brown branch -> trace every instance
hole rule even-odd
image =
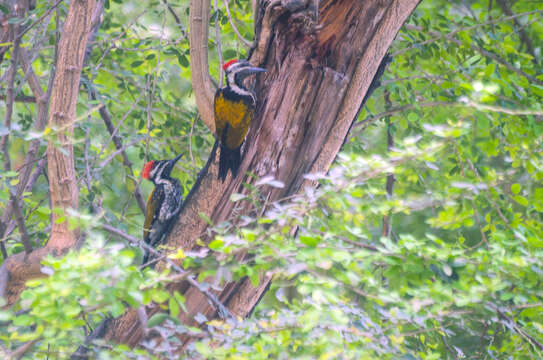
[[[30,253],[32,251],[32,247],[25,223],[20,205],[14,193],[10,189],[10,198],[13,208],[15,215],[16,222],[20,232],[21,236],[21,240],[26,254]]]
[[[288,10],[288,6],[297,5],[292,0],[262,1],[257,20],[256,45],[250,57],[251,63],[265,67],[268,71],[257,79],[255,87],[259,102],[244,147],[242,160],[237,176],[228,176],[224,183],[217,180],[218,164],[212,157],[185,201],[180,216],[168,238],[167,245],[189,251],[196,248],[198,238],[205,242],[211,239],[207,234],[208,224],[199,214],[204,213],[216,224],[226,220],[235,222],[233,215],[247,214],[252,208],[251,204],[233,203],[229,199],[233,192],[246,192],[243,183],[255,183],[255,177],[245,175],[251,171],[257,178],[269,174],[286,185],[282,188],[264,187],[262,196],[272,202],[296,194],[304,185],[304,174],[326,171],[334,159],[359,111],[361,103],[387,50],[404,21],[418,4],[417,0],[351,1],[325,0],[320,3],[318,31],[307,27],[315,17],[314,10],[302,7],[297,11]],[[216,297],[234,314],[246,317],[260,300],[271,280],[271,274],[262,274],[260,284],[254,288],[249,279],[224,284]],[[199,312],[209,319],[217,317],[217,310],[198,289],[181,282],[171,289],[184,293],[187,312],[180,312],[180,320],[188,326],[200,326],[193,318]],[[142,333],[133,329],[140,323],[136,311],[132,310],[114,322],[106,338],[135,345],[140,342]],[[193,0],[191,4],[191,39],[199,39],[203,32],[207,33],[208,11],[202,16],[204,2]],[[192,76],[209,77],[207,70],[207,54],[190,55],[192,59],[205,56],[205,66],[192,67]],[[191,51],[202,51],[201,43],[191,41]],[[183,345],[189,344],[191,335],[182,337]],[[208,106],[211,111],[213,91],[210,89]],[[206,96],[205,90],[199,86],[200,96]],[[199,36],[192,32],[199,27]]]
[[[121,137],[117,133],[118,129],[113,124],[111,116],[104,103],[102,101],[102,105],[99,109],[99,114],[104,122],[117,150],[114,154],[113,158],[120,153],[123,160],[123,164],[127,170],[134,185],[134,195],[139,207],[144,214],[145,212],[145,201],[138,183],[135,179],[133,165],[125,151],[125,148],[134,144],[130,144],[125,147],[123,145]],[[96,101],[98,99],[98,95],[92,83],[88,79],[88,90],[92,99]],[[102,169],[108,162],[104,162],[100,166]],[[132,106],[135,107],[137,102]],[[122,119],[119,125],[121,125]]]
[[[20,49],[21,64],[30,87],[36,99],[38,99],[38,112],[36,117],[35,128],[36,132],[42,132],[47,121],[48,109],[48,104],[51,92],[54,75],[54,70],[51,71],[47,93],[44,94],[39,83],[39,81],[30,64],[30,58],[25,49]],[[39,148],[41,145],[41,139],[38,138],[31,141],[28,147],[26,156],[24,161],[24,165],[19,170],[18,183],[15,198],[19,201],[24,191],[31,191],[26,190],[32,166],[36,161]],[[14,210],[12,201],[10,201],[4,210],[0,223],[0,239],[6,238],[10,226],[7,225],[11,218]],[[5,245],[1,242],[0,249]]]
[[[55,67],[57,71],[53,81],[50,110],[48,118],[49,127],[56,129],[60,129],[48,143],[47,154],[51,203],[51,207],[61,209],[65,211],[70,208],[77,209],[78,205],[78,190],[75,175],[72,138],[82,65],[88,35],[90,31],[91,19],[96,4],[95,0],[70,2],[58,49],[58,58]],[[3,271],[8,272],[8,283],[0,295],[6,298],[8,304],[13,304],[29,279],[42,276],[40,263],[43,257],[48,254],[57,255],[64,252],[76,244],[77,231],[71,230],[67,221],[61,222],[56,221],[59,217],[58,212],[53,212],[53,219],[50,239],[46,247],[36,249],[29,254],[20,253],[9,257],[4,263]]]
[[[126,233],[110,225],[102,224],[99,227],[113,234],[119,236],[129,241],[133,245],[142,247],[153,255],[161,258],[170,266],[181,275],[186,275],[186,281],[201,293],[215,306],[222,318],[234,318],[228,310],[219,300],[216,295],[212,293],[205,287],[199,283],[191,276],[189,272],[183,269],[162,253],[153,247]]]
[[[45,156],[38,161],[38,162],[34,171],[27,180],[26,185],[23,192],[22,190],[20,194],[32,192],[32,189],[35,183],[43,171],[47,162]],[[6,220],[7,226],[2,238],[0,238],[0,244],[3,248],[3,242],[9,237],[11,233],[14,229],[16,225],[15,225],[14,221],[7,223],[9,219],[11,219],[13,209],[11,201],[6,207],[4,212]],[[4,253],[4,250],[1,251],[5,258],[7,258],[7,253]],[[19,187],[17,187],[17,191],[19,191]],[[4,216],[2,218],[4,221]]]
[[[1,143],[4,159],[4,171],[11,171],[11,164],[9,152],[9,132],[11,129],[11,120],[13,111],[14,99],[14,83],[18,65],[19,57],[19,47],[21,38],[19,35],[20,27],[18,23],[12,25],[15,36],[12,54],[11,64],[9,69],[7,90],[6,97],[6,108],[4,126],[8,129],[8,133],[1,139],[2,145]],[[32,248],[22,213],[17,196],[11,188],[9,188],[10,198],[10,202],[15,213],[16,222],[21,236],[21,240],[26,254],[31,252]],[[6,223],[2,221],[0,229],[0,237],[4,236]],[[24,14],[25,9],[18,10],[18,15]]]
[[[210,0],[191,0],[190,4],[189,21],[190,30],[189,37],[190,43],[191,77],[196,103],[202,120],[213,134],[215,131],[213,103],[215,89],[209,72],[208,57],[208,35],[210,4]]]
[[[501,319],[506,320],[518,334],[527,339],[530,344],[540,350],[543,350],[543,344],[533,337],[516,322],[515,319],[508,316],[495,305],[491,303],[486,303],[490,308],[494,309]]]
[[[243,43],[246,47],[251,47],[253,43],[249,41],[242,36],[237,27],[234,23],[233,19],[231,15],[228,3],[228,0],[224,0],[224,3],[227,15],[229,22],[233,29],[235,33],[238,37]]]
[[[224,62],[222,52],[222,45],[220,35],[220,28],[218,18],[218,16],[215,20],[215,32],[216,44],[219,61],[219,87],[222,87],[223,85],[224,72],[223,67]],[[218,1],[214,0],[214,8],[215,12],[218,12]]]
[[[186,34],[185,28],[179,17],[174,10],[167,0],[163,0],[163,2],[167,7],[168,10],[173,17],[184,39],[185,38],[187,37],[187,32]]]
[[[394,138],[392,132],[392,125],[390,120],[390,116],[386,116],[387,134],[387,152],[390,152],[395,145],[394,142]],[[390,237],[392,233],[391,216],[391,212],[388,214],[383,216],[382,237]],[[386,176],[386,184],[385,186],[387,194],[387,198],[389,199],[392,197],[394,184],[396,180],[394,175],[395,174],[391,173]],[[388,111],[392,105],[390,98],[390,92],[386,89],[384,94],[385,102],[385,107]]]
[[[42,339],[42,337],[38,338],[24,343],[16,349],[9,353],[7,356],[8,359],[20,359],[32,348],[34,344]]]
[[[32,96],[20,95],[18,97],[17,95],[14,99],[15,102],[30,103],[35,103],[36,101],[36,97]],[[0,95],[0,100],[7,100],[7,96],[5,95]]]
[[[126,154],[125,150],[141,141],[141,139],[137,137],[133,139],[129,142],[130,143],[125,144],[120,148],[111,154],[104,160],[99,164],[99,168],[103,168],[113,160],[117,155],[121,154],[125,155]],[[131,162],[130,165],[132,165]]]
[[[29,26],[24,29],[18,36],[19,41],[24,35],[36,25],[38,24],[50,14],[63,0],[59,0],[50,8],[39,18],[35,21]]]

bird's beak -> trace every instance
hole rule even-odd
[[[173,167],[176,163],[182,156],[184,154],[180,154],[174,158],[170,160],[171,167],[173,168]]]
[[[181,158],[183,154],[180,154],[174,158],[170,160],[169,159],[168,166],[168,170],[171,172],[173,169],[177,161]]]
[[[239,72],[241,78],[245,78],[253,74],[254,74],[267,71],[266,70],[266,69],[258,67],[249,66],[245,67]]]
[[[248,67],[246,70],[252,74],[253,73],[266,72],[266,69],[258,67]]]

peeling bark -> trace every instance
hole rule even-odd
[[[322,0],[316,17],[313,1],[266,0],[260,2],[255,46],[250,62],[268,69],[256,84],[259,102],[253,123],[245,141],[242,163],[237,177],[232,178],[230,174],[224,184],[217,180],[218,163],[214,160],[187,198],[181,215],[169,238],[168,245],[174,248],[181,247],[186,250],[197,248],[196,239],[204,234],[208,224],[198,214],[202,212],[218,223],[231,217],[234,205],[230,200],[231,193],[243,192],[242,183],[254,181],[243,173],[252,172],[259,176],[272,175],[286,185],[283,189],[263,188],[263,194],[271,202],[296,193],[305,185],[315,186],[302,178],[305,173],[327,171],[342,145],[352,124],[356,119],[367,91],[389,46],[403,23],[418,4],[419,0],[374,0],[370,1]],[[249,315],[269,285],[270,278],[262,277],[259,287],[254,288],[248,279],[226,285],[217,297],[235,314],[242,317]],[[106,338],[134,345],[140,341],[142,334],[135,309],[113,322]],[[199,325],[192,317],[201,312],[209,319],[217,316],[216,312],[198,291],[180,283],[175,289],[183,292],[186,299],[187,312],[180,315],[182,321],[193,326]],[[211,91],[194,83],[196,98],[204,99],[210,96]],[[205,65],[200,58],[199,70],[208,63],[205,55]],[[209,1],[203,0],[200,5],[209,8]],[[205,112],[197,103],[204,119]],[[248,205],[240,213],[248,211]]]

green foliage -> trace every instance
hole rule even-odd
[[[173,357],[170,352],[180,342],[176,335],[197,334],[200,340],[189,347],[189,357],[228,359],[300,358],[305,359],[458,359],[543,358],[543,295],[541,288],[543,233],[543,128],[542,21],[543,5],[532,1],[514,1],[511,18],[494,2],[486,0],[461,2],[437,1],[421,3],[389,50],[393,57],[380,86],[363,107],[359,120],[370,127],[355,126],[338,160],[328,175],[308,175],[308,179],[321,182],[318,189],[306,188],[300,196],[269,205],[260,195],[262,188],[282,186],[271,177],[246,186],[246,194],[234,194],[231,200],[253,209],[253,213],[215,226],[216,238],[199,252],[178,252],[170,256],[198,275],[200,283],[212,276],[215,285],[248,277],[256,286],[264,274],[274,277],[269,291],[248,320],[209,321],[201,313],[195,317],[203,329],[184,326],[175,317],[185,308],[183,295],[167,293],[164,286],[175,278],[174,270],[141,272],[134,264],[137,250],[117,245],[104,246],[97,222],[108,222],[139,238],[143,216],[132,195],[143,161],[186,153],[175,173],[188,192],[206,159],[214,138],[198,120],[190,82],[188,42],[186,35],[188,0],[170,4],[183,25],[177,24],[164,2],[106,1],[106,13],[82,81],[74,139],[77,175],[80,185],[80,209],[61,218],[87,230],[87,246],[62,258],[47,258],[43,264],[44,278],[31,281],[14,309],[0,311],[0,355],[6,354],[28,341],[36,341],[27,358],[66,358],[105,317],[119,315],[129,308],[156,303],[159,311],[148,319],[146,326],[164,341],[146,341],[137,350],[100,342],[92,349],[99,358]],[[22,165],[31,139],[40,139],[40,157],[48,140],[55,137],[54,128],[37,133],[32,126],[36,104],[16,102],[11,130],[0,124],[0,135],[10,134],[10,153],[14,170]],[[58,20],[63,20],[68,6],[61,3],[52,16],[23,37],[23,48],[40,50],[32,65],[45,86],[53,63]],[[221,81],[215,25],[220,33],[223,60],[244,56],[247,52],[229,20],[222,0],[212,10],[209,45],[212,76]],[[33,245],[40,246],[48,239],[50,216],[46,178],[42,176],[23,200],[24,214]],[[119,154],[101,166],[116,150],[97,109],[103,103],[111,115],[135,171],[128,170]],[[245,39],[252,39],[251,1],[229,1],[232,22]],[[4,209],[17,182],[16,171],[1,171],[0,176],[0,209]],[[5,241],[9,255],[23,251],[16,228]],[[43,17],[50,5],[39,1],[31,19]],[[19,70],[17,95],[31,95]],[[90,101],[86,86],[91,83],[99,91],[99,101]],[[97,216],[90,210],[99,202],[106,212]],[[395,179],[392,193],[386,193],[387,176]],[[5,74],[11,55],[8,51],[0,67]],[[395,145],[387,147],[387,132],[391,133]],[[142,183],[143,193],[149,194],[150,184]],[[391,228],[382,231],[385,216]],[[241,262],[237,254],[249,253]],[[87,161],[91,177],[87,179]]]

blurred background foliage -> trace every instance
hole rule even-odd
[[[175,171],[187,194],[206,160],[215,139],[198,119],[191,88],[187,37],[188,1],[114,1],[105,1],[105,13],[83,76],[74,141],[80,192],[79,222],[88,232],[84,251],[44,262],[49,278],[32,281],[15,308],[0,312],[2,353],[18,347],[25,341],[35,341],[28,358],[64,358],[83,341],[86,327],[94,327],[109,314],[120,315],[127,307],[154,302],[170,313],[155,314],[147,324],[163,341],[148,340],[137,350],[101,342],[95,347],[101,358],[173,357],[177,333],[197,333],[201,339],[189,347],[189,357],[232,359],[306,358],[311,359],[463,359],[543,358],[543,294],[541,287],[543,256],[543,76],[542,72],[543,6],[540,1],[423,1],[400,32],[389,51],[392,58],[379,87],[367,101],[330,173],[309,175],[321,184],[318,189],[306,189],[299,197],[266,205],[259,196],[260,186],[282,186],[270,178],[250,187],[249,196],[234,195],[232,201],[250,200],[254,207],[253,214],[214,226],[217,236],[208,246],[209,252],[172,254],[202,279],[213,275],[216,284],[248,276],[257,284],[262,273],[275,276],[270,289],[248,320],[222,321],[199,318],[203,329],[185,327],[174,318],[184,306],[181,294],[169,295],[162,288],[173,275],[172,270],[139,272],[140,250],[96,229],[104,221],[140,238],[143,215],[134,199],[134,186],[144,161],[185,154]],[[252,37],[252,5],[248,0],[213,1],[209,43],[211,74],[220,83],[220,64],[230,59],[245,57]],[[23,38],[23,46],[36,54],[32,63],[44,87],[51,72],[58,33],[68,6],[64,2]],[[34,103],[16,102],[10,138],[10,152],[14,170],[22,166],[29,138],[41,138],[43,155],[51,128],[36,134],[31,126],[37,110]],[[50,215],[47,178],[42,176],[24,200],[24,215],[35,247],[46,242]],[[106,105],[134,167],[133,173],[124,166],[97,110],[102,102]],[[15,186],[17,172],[2,171],[0,181],[0,210],[9,202],[8,186]],[[9,254],[23,251],[16,228],[4,241]],[[26,24],[39,20],[54,2],[39,2]],[[32,95],[20,72],[16,75],[17,96]],[[251,261],[239,263],[234,255],[247,250],[252,254]],[[86,89],[89,84],[98,91],[98,101],[92,101]],[[9,51],[0,66],[3,77],[9,65]],[[93,214],[93,202],[100,203],[105,214]],[[141,182],[143,194],[149,194],[152,184]],[[86,185],[86,162],[91,170],[91,183]],[[10,131],[0,125],[1,135]]]

